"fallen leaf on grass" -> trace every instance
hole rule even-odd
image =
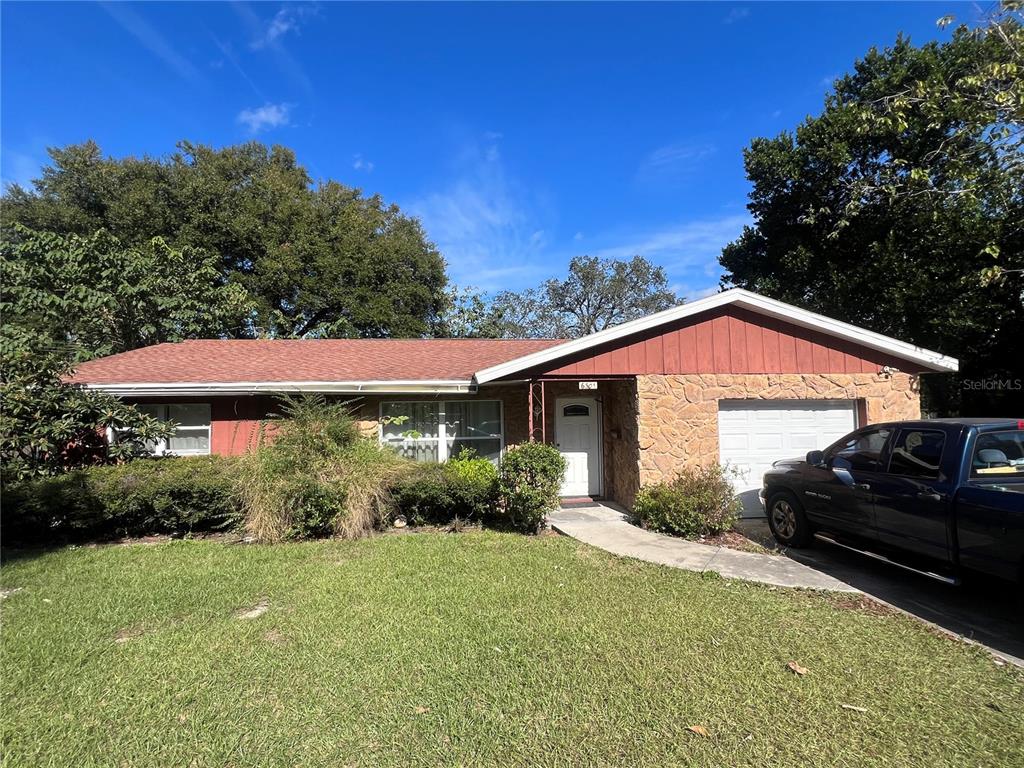
[[[807,674],[809,670],[799,664],[795,661],[789,661],[786,666],[791,671],[798,676],[802,676]]]
[[[420,715],[428,713],[431,711],[429,707],[417,706],[414,710],[415,714]]]
[[[861,713],[865,713],[869,710],[863,707],[842,703],[839,705],[844,709],[854,711]]]
[[[709,737],[709,733],[705,727],[700,725],[693,725],[688,727],[688,730],[700,736],[707,738]]]

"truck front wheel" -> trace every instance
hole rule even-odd
[[[769,497],[767,507],[767,514],[769,526],[774,537],[781,544],[788,547],[804,547],[810,542],[812,531],[801,504],[793,494],[788,491],[779,491]]]

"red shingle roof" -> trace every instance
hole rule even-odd
[[[470,380],[476,371],[560,344],[561,340],[414,339],[397,340],[332,339],[328,340],[198,340],[155,345],[86,362],[79,366],[71,380],[76,383],[99,384],[165,383],[301,382]]]

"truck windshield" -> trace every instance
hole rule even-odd
[[[982,477],[1024,474],[1024,430],[1009,430],[982,434],[978,437],[972,461],[971,477]]]

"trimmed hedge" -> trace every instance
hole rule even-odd
[[[5,542],[40,543],[158,534],[178,534],[229,529],[241,523],[241,509],[236,493],[237,461],[225,456],[144,458],[117,465],[90,467],[55,476],[4,485],[1,521]]]
[[[418,464],[397,483],[392,491],[398,512],[406,517],[412,525],[443,524],[455,520],[482,520],[493,514],[498,502],[498,471],[490,460],[477,457],[468,450],[444,464]]]
[[[643,487],[636,497],[633,512],[636,521],[643,527],[688,538],[721,533],[730,529],[737,520],[741,504],[737,498],[727,469],[717,464],[700,467],[683,467],[672,480]]]

